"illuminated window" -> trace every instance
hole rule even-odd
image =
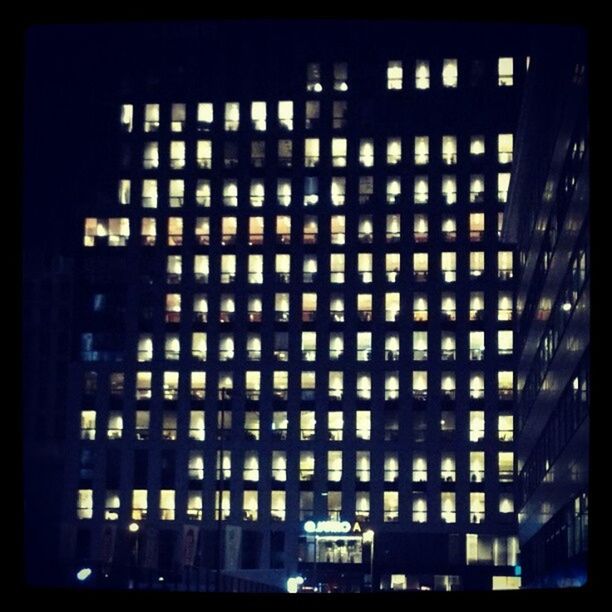
[[[119,516],[120,505],[120,501],[119,492],[115,490],[109,490],[106,492],[105,507],[105,511],[104,520],[118,520]]]
[[[473,156],[480,156],[484,155],[485,151],[485,140],[483,135],[477,135],[471,136],[470,143],[470,154]]]
[[[442,136],[442,159],[443,163],[449,165],[453,165],[457,163],[457,141],[455,136]]]
[[[275,321],[280,322],[285,322],[289,321],[289,293],[275,293]]]
[[[209,276],[209,259],[208,255],[194,255],[194,278],[196,283],[207,283]]]
[[[338,401],[342,400],[343,394],[343,373],[339,371],[330,371],[328,375],[328,398],[331,400]],[[314,371],[312,377],[313,382],[312,387],[313,391],[312,398],[314,398]],[[307,373],[302,373],[302,377]]]
[[[416,89],[424,90],[429,89],[430,85],[430,77],[429,62],[425,60],[417,60],[415,70],[415,85]]]
[[[383,522],[397,522],[399,517],[398,495],[398,491],[383,491]]]
[[[355,494],[355,521],[370,521],[370,494],[366,491],[362,492],[358,490]]]
[[[504,442],[510,442],[514,440],[514,436],[513,415],[498,415],[498,437],[499,441]]]
[[[356,480],[359,482],[370,482],[370,451],[356,451],[356,460],[355,464],[356,468]]]
[[[262,101],[251,102],[251,124],[253,129],[257,131],[266,131],[266,118],[267,116],[266,103]]]
[[[427,499],[425,494],[419,492],[413,491],[412,496],[412,521],[416,523],[423,523],[427,522]]]
[[[278,116],[279,128],[290,131],[293,130],[293,101],[278,101]]]
[[[412,376],[412,392],[413,398],[417,400],[422,401],[427,399],[427,382],[428,378],[427,371],[413,371]]]
[[[447,205],[451,205],[456,203],[457,199],[457,195],[456,178],[454,175],[442,175],[442,196],[443,200]]]
[[[497,182],[498,202],[503,203],[507,202],[507,198],[511,175],[510,173],[498,173],[497,178]]]
[[[348,91],[348,83],[347,64],[343,62],[338,63],[334,63],[333,69],[334,79],[334,90],[339,91]]]
[[[498,278],[501,280],[510,280],[513,276],[513,255],[512,251],[498,251]]]
[[[165,360],[178,360],[180,356],[180,343],[178,334],[174,333],[169,333],[165,335]]]
[[[216,480],[227,480],[231,478],[231,451],[227,450],[222,451],[216,451]],[[217,416],[221,416],[220,412]]]
[[[441,359],[445,361],[454,361],[456,358],[456,345],[455,336],[454,332],[443,331],[441,335]]]
[[[363,372],[357,372],[356,391],[356,395],[358,400],[371,400],[371,377],[369,373]]]
[[[185,141],[171,141],[170,146],[170,167],[173,169],[180,169],[184,168],[185,164]]]
[[[478,483],[482,482],[485,478],[485,453],[482,451],[471,451],[469,455],[470,465],[470,482],[474,483]]]
[[[95,422],[96,418],[96,412],[93,410],[81,410],[80,429],[80,438],[83,440],[94,440],[96,432]]]
[[[370,440],[371,434],[371,414],[369,410],[357,410],[355,414],[356,414],[356,438],[362,440]]]
[[[512,296],[511,292],[507,291],[500,291],[498,294],[498,312],[497,317],[498,321],[511,321],[513,314],[513,307]]]
[[[181,246],[183,239],[183,219],[180,217],[168,217],[168,246]]]
[[[374,164],[374,147],[372,138],[361,138],[359,146],[359,162],[360,166],[365,167],[372,167]]]
[[[412,307],[413,313],[413,320],[415,321],[422,322],[427,321],[427,293],[415,293],[414,295]]]
[[[245,451],[244,460],[243,477],[244,481],[251,482],[259,482],[259,464],[258,453],[255,451]]]
[[[175,490],[165,490],[161,489],[160,492],[160,520],[175,520]]]
[[[402,152],[402,148],[401,139],[398,137],[387,138],[387,165],[395,165],[401,163]]]
[[[469,391],[471,399],[484,399],[484,376],[482,372],[475,372],[470,374],[470,389]]]
[[[121,104],[120,125],[123,131],[128,132],[132,132],[133,126],[133,104]]]
[[[91,519],[93,516],[93,490],[89,489],[79,489],[77,497],[77,517],[80,519]]]
[[[448,523],[456,523],[456,496],[455,492],[450,492],[446,491],[440,493],[441,514],[441,518],[443,522]]]
[[[157,181],[154,179],[144,179],[142,185],[142,206],[145,208],[157,208],[158,193],[157,190]]]
[[[278,371],[278,370],[273,373],[273,392],[275,400],[280,400],[285,401],[288,397],[288,371]]]
[[[215,493],[215,521],[226,520],[229,518],[231,509],[230,502],[230,491],[226,490],[221,491],[217,490]]]
[[[243,514],[243,520],[248,521],[256,521],[258,518],[258,491],[252,491],[243,491],[243,504],[242,508]]]
[[[163,373],[163,381],[164,399],[169,400],[175,400],[178,398],[179,372],[167,371]]]
[[[291,183],[290,179],[277,179],[277,201],[279,205],[284,206],[289,206],[291,203]]]
[[[225,361],[230,360],[234,358],[234,343],[233,334],[229,333],[222,333],[219,337],[219,361]]]
[[[441,266],[442,278],[445,283],[456,282],[456,252],[441,252]]]
[[[198,168],[205,169],[210,169],[212,165],[212,142],[209,140],[198,140],[196,147],[196,161]]]
[[[477,175],[470,175],[470,192],[469,199],[470,203],[480,203],[484,202],[484,175],[479,174]]]
[[[470,492],[470,523],[479,523],[485,520],[485,492]]]
[[[345,244],[345,217],[342,215],[332,215],[330,221],[330,226],[331,244],[340,245]]]
[[[184,181],[181,179],[171,179],[169,182],[169,206],[173,208],[182,207],[184,203]]]
[[[184,129],[186,117],[186,105],[183,103],[173,103],[171,106],[171,132],[182,132]]]
[[[513,134],[498,134],[498,160],[500,164],[504,164],[511,163],[513,159]]]
[[[319,126],[320,116],[320,101],[306,101],[305,114],[305,129],[314,129]]]
[[[484,309],[485,305],[484,300],[484,292],[470,292],[469,317],[470,321],[482,321],[484,317]]]
[[[456,88],[458,83],[458,67],[456,59],[443,59],[442,81],[443,87],[450,88]]]
[[[196,204],[199,206],[210,207],[211,199],[210,181],[206,179],[198,179],[196,183],[195,198]]]
[[[342,515],[342,493],[338,491],[333,492],[329,491],[327,498],[327,516],[328,520],[340,520]]]
[[[342,451],[335,450],[333,451],[327,451],[327,480],[330,482],[340,482],[342,478]]]
[[[420,175],[414,177],[414,204],[423,204],[428,202],[428,177],[424,175]]]
[[[418,361],[422,361],[427,360],[428,349],[427,336],[427,331],[414,331],[413,334],[413,360]]]
[[[136,521],[142,520],[146,519],[147,515],[147,490],[143,489],[136,489],[132,491],[132,509],[131,518]]]
[[[428,253],[413,253],[413,277],[416,282],[422,282],[427,280],[428,276]]]
[[[372,215],[360,215],[358,225],[358,238],[359,242],[364,243],[370,244],[373,239],[373,234]]]
[[[498,371],[498,398],[504,400],[508,400],[513,398],[513,373],[510,369],[510,371]]]
[[[456,302],[454,294],[449,292],[442,292],[441,297],[441,311],[443,320],[448,321],[456,321]]]
[[[513,57],[500,57],[498,60],[498,86],[513,86]]]
[[[144,146],[143,159],[143,169],[155,169],[159,167],[159,148],[157,142],[146,142]]]
[[[318,190],[318,177],[304,177],[304,206],[312,206],[317,204],[319,199]]]
[[[383,474],[384,478],[384,482],[397,482],[399,475],[399,471],[398,456],[397,452],[386,452],[384,455],[384,470]]]
[[[305,138],[304,155],[304,167],[315,167],[319,164],[320,148],[320,142],[318,138]]]
[[[202,491],[192,491],[188,491],[187,504],[186,514],[188,519],[200,521],[202,520],[202,512],[203,508],[202,501]]]
[[[328,414],[328,439],[331,441],[342,441],[343,437],[343,413],[340,411],[329,411]]]
[[[387,65],[387,89],[392,90],[401,90],[403,82],[403,69],[401,61],[389,61]]]
[[[484,411],[470,411],[470,434],[469,436],[470,442],[478,442],[484,438],[485,428]]]
[[[499,498],[499,504],[498,509],[499,513],[504,514],[514,513],[514,499],[512,493],[500,493]]]
[[[137,410],[135,417],[135,434],[137,440],[147,440],[149,437],[150,415],[149,411]]]
[[[274,411],[272,414],[272,436],[276,439],[285,440],[287,436],[287,427],[288,423],[287,418],[287,411]]]
[[[240,116],[239,103],[235,102],[226,102],[225,105],[225,131],[237,131],[239,127]]]
[[[316,361],[316,332],[306,331],[301,332],[301,348],[302,360],[307,361]]]
[[[469,354],[470,360],[475,361],[479,361],[484,359],[485,353],[485,335],[483,331],[469,331]]]
[[[223,254],[221,257],[221,268],[220,279],[222,284],[231,283],[235,281],[236,271],[236,256],[232,254]]]
[[[307,74],[306,91],[313,92],[321,92],[322,90],[320,69],[320,65],[317,63],[307,63]]]
[[[497,333],[498,354],[503,355],[512,355],[513,351],[513,334],[512,330],[499,330]]]
[[[469,264],[470,278],[474,279],[480,277],[484,274],[485,266],[485,255],[484,251],[477,251],[473,252],[470,252]]]
[[[347,159],[347,138],[332,138],[332,166],[337,167],[345,167]]]
[[[311,322],[315,321],[316,317],[317,297],[317,293],[302,293],[302,322]]]
[[[367,322],[372,320],[372,293],[363,293],[357,295],[357,315],[360,321]]]
[[[158,131],[159,127],[159,104],[145,104],[144,121],[144,132],[154,132]]]
[[[318,221],[316,216],[312,215],[304,215],[303,232],[303,243],[311,245],[317,243],[318,229]],[[315,272],[316,270],[316,264],[315,266]],[[316,256],[315,259],[316,262]]]
[[[372,332],[358,332],[357,337],[356,356],[358,361],[370,361],[371,357],[372,337]]]
[[[120,204],[125,205],[129,204],[131,200],[131,181],[128,179],[122,179],[119,181],[118,192],[118,200]]]
[[[441,456],[440,468],[441,472],[440,471],[441,478],[443,482],[455,482],[456,476],[455,454],[452,452],[443,452]]]
[[[387,177],[386,188],[386,200],[388,204],[396,204],[400,202],[401,194],[401,182],[399,177],[395,176]]]
[[[414,161],[415,165],[423,165],[429,162],[429,136],[414,136]]]
[[[213,103],[199,102],[197,108],[197,121],[198,131],[210,131],[213,121]]]
[[[190,374],[190,394],[192,399],[204,399],[206,394],[206,372],[202,372],[192,371]]]
[[[372,201],[373,195],[373,177],[369,176],[359,176],[358,196],[359,204],[368,204]]]
[[[343,283],[345,279],[345,255],[342,253],[330,255],[330,283]],[[332,320],[339,321],[343,321],[343,309],[341,314],[342,319],[334,318],[334,314],[330,309],[330,313],[332,316]]]
[[[343,356],[344,348],[343,332],[331,332],[329,338],[329,356],[330,360],[335,360],[339,359]]]
[[[346,117],[347,111],[347,101],[334,101],[332,108],[332,125],[333,129],[338,129],[345,128],[347,123]]]
[[[401,239],[400,222],[400,214],[390,214],[386,216],[386,242],[397,242]]]

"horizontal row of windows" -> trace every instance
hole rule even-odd
[[[298,379],[302,400],[315,399],[315,388],[331,399],[341,400],[345,393],[344,373],[341,369],[326,372],[327,384],[323,386],[320,372],[317,386],[317,370],[306,370],[296,372],[285,370],[274,370],[262,381],[261,370],[249,370],[241,372],[222,371],[217,374],[217,394],[219,400],[230,400],[234,394],[234,381],[244,378],[245,388],[244,396],[248,399],[258,400],[263,392],[271,390],[277,399],[286,400]],[[405,371],[394,370],[379,373],[357,372],[354,392],[357,399],[371,399],[373,381],[375,390],[383,386],[385,399],[394,400],[400,398],[400,380],[404,386],[411,377],[410,391],[416,399],[426,399],[428,394],[428,370],[411,370],[411,375]],[[190,395],[198,400],[206,396],[207,371],[191,371],[188,377],[186,372],[173,371],[155,372],[155,393],[152,386],[153,371],[137,371],[136,376],[135,399],[149,399],[155,395],[168,400],[179,399],[179,378],[190,380]],[[497,373],[497,388],[500,398],[507,399],[513,396],[513,371],[500,369]],[[473,370],[469,375],[469,396],[474,399],[485,398],[485,377],[483,372]],[[123,396],[125,387],[125,375],[121,372],[112,372],[110,376],[110,394]],[[455,373],[446,371],[441,377],[441,391],[447,391],[454,399],[455,389]],[[215,395],[215,389],[207,390]]]
[[[162,196],[157,188],[161,182],[156,179],[143,179],[138,197],[132,193],[132,179],[121,179],[118,188],[118,202],[124,206],[139,199],[143,208],[157,208],[159,203],[164,202],[171,208],[182,208],[187,202],[204,207],[221,204],[225,207],[249,207],[260,208],[266,204],[287,207],[300,200],[305,208],[329,203],[333,206],[344,206],[346,202],[354,201],[362,205],[375,203],[374,180],[372,176],[358,177],[358,194],[346,197],[346,177],[335,177],[320,180],[315,176],[306,176],[304,180],[302,193],[292,189],[292,180],[288,178],[277,178],[274,197],[266,197],[265,182],[262,178],[251,179],[249,185],[244,185],[243,192],[239,197],[239,180],[234,178],[212,181],[208,179],[196,179],[194,185],[186,190],[184,179],[169,179],[167,189]],[[439,198],[439,203],[447,206],[462,205],[464,201],[473,204],[482,204],[490,197],[485,189],[485,179],[483,173],[469,176],[469,183],[464,185],[458,190],[456,175],[444,175],[439,178],[440,190],[438,195],[430,194],[428,174],[415,176],[410,201],[416,205],[425,205]],[[392,205],[408,202],[408,198],[402,195],[402,179],[398,176],[387,177],[383,198],[387,204]],[[507,172],[497,173],[495,196],[497,202],[506,203],[511,174]],[[210,188],[214,181],[216,188]]]
[[[136,347],[137,361],[148,361],[162,357],[167,360],[178,360],[181,356],[181,343],[191,346],[191,356],[201,361],[216,356],[219,361],[230,360],[237,356],[244,355],[250,360],[261,360],[262,350],[270,352],[284,352],[285,360],[289,358],[289,332],[275,332],[274,336],[262,339],[262,333],[250,331],[246,334],[220,333],[216,338],[205,332],[193,332],[189,334],[168,333],[162,334],[140,333]],[[319,334],[313,330],[294,334],[299,343],[295,342],[292,353],[299,349],[302,361],[314,361],[326,352],[330,358],[338,358],[345,355],[345,342],[354,347],[354,359],[358,361],[371,361],[372,351],[384,348],[385,360],[392,361],[411,358],[415,361],[425,361],[437,354],[436,346],[430,341],[430,334],[426,331],[413,331],[411,344],[406,337],[405,346],[401,346],[399,333],[389,332],[373,342],[371,331],[347,333],[340,332]],[[471,360],[484,360],[486,345],[488,354],[513,355],[513,330],[482,331],[478,330],[460,334],[459,351],[457,347],[455,332],[442,331],[440,337],[440,359],[445,360],[455,360],[458,352],[460,358],[464,352]],[[82,334],[82,349],[86,350],[94,334]]]
[[[293,416],[287,410],[275,409],[267,414],[248,408],[243,413],[234,413],[230,410],[209,410],[193,409],[184,415],[176,410],[154,411],[139,408],[133,413],[112,409],[106,414],[89,408],[80,412],[80,439],[85,440],[107,439],[114,440],[160,441],[190,440],[201,442],[206,441],[206,432],[213,433],[213,440],[229,442],[256,441],[270,436],[275,442],[342,442],[348,440],[355,442],[366,442],[372,440],[371,410],[337,410],[330,408],[325,417],[317,420],[315,411],[311,409],[301,410]],[[397,408],[384,410],[382,430],[374,430],[375,442],[381,438],[387,442],[425,442],[428,431],[445,442],[452,442],[455,437],[473,444],[496,441],[504,443],[513,442],[513,416],[504,412],[486,416],[490,431],[485,435],[485,410],[470,410],[468,424],[457,431],[455,409],[442,409],[439,414],[430,414],[425,410],[413,410],[411,416],[411,432],[400,431],[404,429],[404,415]]]
[[[250,121],[250,126],[253,130],[262,131],[267,129],[268,104],[264,101],[254,101],[245,104]],[[184,131],[186,122],[192,120],[192,116],[187,114],[187,105],[183,103],[174,103],[169,106],[168,124],[172,132]],[[404,88],[404,69],[405,63],[400,60],[388,61],[386,73],[386,89],[391,90],[400,90]],[[212,102],[201,102],[196,105],[189,105],[195,112],[196,125],[202,130],[209,130],[214,124],[214,106]],[[440,84],[445,88],[457,88],[459,81],[459,68],[457,59],[443,59]],[[414,73],[413,87],[417,90],[425,90],[431,87],[430,62],[427,60],[417,60],[413,65]],[[281,129],[293,129],[293,101],[281,100],[268,106],[277,108],[275,117]],[[157,102],[144,105],[143,120],[143,128],[145,132],[154,132],[160,129],[161,121],[160,106]],[[225,102],[222,106],[224,114],[224,130],[233,131],[239,128],[241,115],[239,102]],[[498,59],[497,74],[497,86],[513,86],[513,57],[503,57]],[[307,76],[306,91],[316,93],[323,92],[320,63],[308,63],[307,68]],[[334,64],[333,73],[333,91],[345,93],[348,89],[348,65],[342,62]],[[134,127],[134,104],[122,104],[120,123],[124,131],[131,132]],[[482,62],[472,63],[472,85],[480,79],[483,69]],[[318,108],[318,100],[309,101],[312,109]],[[313,115],[314,109],[309,114],[307,105],[306,116]]]
[[[233,168],[247,162],[247,157],[253,167],[266,167],[266,148],[276,148],[278,165],[290,168],[297,160],[299,148],[299,165],[308,168],[318,167],[320,163],[331,161],[331,167],[343,167],[356,165],[360,167],[375,167],[382,162],[391,167],[402,163],[403,149],[407,148],[406,137],[390,136],[383,139],[333,137],[329,138],[309,137],[299,141],[288,139],[280,139],[272,141],[251,141],[249,151],[243,150],[236,141],[217,141],[202,139],[196,141],[172,140],[167,143],[148,141],[143,142],[142,165],[143,169],[156,169],[160,167],[160,157],[165,158],[165,154],[160,155],[160,150],[167,150],[169,156],[161,163],[173,169],[181,169],[193,164],[200,169],[210,169],[221,165],[225,168]],[[458,144],[456,135],[442,135],[439,148],[434,146],[434,138],[429,136],[415,136],[410,138],[411,155],[404,158],[417,165],[425,165],[433,161],[439,161],[446,165],[458,164]],[[513,133],[498,133],[497,138],[497,163],[508,164],[513,161]],[[483,159],[485,152],[485,138],[481,135],[469,137],[469,160]],[[268,164],[274,161],[269,155]],[[436,148],[440,152],[434,156]]]
[[[208,519],[223,520],[234,519],[245,521],[264,520],[285,521],[287,517],[287,496],[284,490],[272,490],[265,502],[263,493],[253,490],[237,495],[225,490],[215,492],[215,504],[204,508],[202,491],[189,491],[179,510],[177,506],[175,489],[161,489],[156,501],[147,489],[134,489],[128,503],[123,502],[129,509],[131,520],[139,521],[155,517],[161,520]],[[508,493],[498,494],[491,503],[484,492],[469,492],[469,505],[464,505],[462,510],[457,511],[456,496],[455,492],[448,491],[440,493],[440,515],[435,519],[449,524],[464,520],[473,523],[479,523],[485,520],[485,512],[488,505],[490,514],[496,512],[510,514],[513,510],[512,495]],[[370,492],[356,492],[354,508],[343,508],[341,491],[330,491],[327,495],[327,519],[332,520],[346,519],[348,515],[358,520],[375,520],[379,517],[370,514]],[[403,519],[418,523],[428,522],[428,500],[426,494],[414,492],[406,501],[406,507],[401,509]],[[397,491],[384,491],[382,495],[382,518],[384,522],[397,522],[400,518],[400,497]],[[94,519],[94,497],[92,489],[78,489],[76,512],[79,519]],[[105,520],[118,520],[121,509],[121,498],[118,491],[106,491],[103,511]],[[314,518],[314,493],[301,491],[299,500],[291,510],[298,511],[300,520]]]
[[[167,246],[182,246],[184,242],[193,242],[196,247],[225,247],[245,243],[256,247],[271,243],[278,247],[294,244],[330,246],[337,252],[342,252],[341,247],[348,243],[371,244],[384,236],[386,243],[396,243],[403,240],[409,246],[430,242],[430,225],[428,215],[420,213],[415,215],[387,214],[383,223],[369,214],[363,214],[356,218],[348,218],[351,227],[347,230],[347,217],[343,215],[306,215],[301,219],[287,215],[238,217],[234,216],[225,216],[218,218],[203,217],[187,218],[173,216],[161,220],[154,217],[141,217],[140,222],[141,245],[154,247],[157,243],[158,223],[166,227],[168,236],[164,240]],[[84,246],[125,246],[130,236],[130,217],[95,218],[87,217],[84,223]],[[459,232],[459,238],[465,233],[470,242],[482,242],[488,235],[485,222],[486,214],[481,212],[467,214],[467,228]],[[456,215],[444,215],[440,221],[439,231],[432,232],[432,237],[441,238],[442,242],[456,242],[458,237]],[[503,213],[488,213],[489,218],[496,214],[498,238],[503,224]],[[512,269],[510,251],[501,251]],[[289,257],[288,253],[277,252],[276,256],[282,258]],[[432,241],[425,247],[430,250],[436,244]]]

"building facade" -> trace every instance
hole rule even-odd
[[[237,40],[231,26],[214,28],[206,44],[207,58],[157,66],[155,78],[132,76],[101,100],[98,111],[104,125],[99,178],[78,222],[76,324],[78,340],[69,378],[63,552],[67,581],[87,566],[96,586],[160,587],[167,583],[183,589],[277,588],[290,577],[303,576],[303,588],[330,591],[515,588],[521,585],[514,491],[514,247],[502,239],[518,114],[528,61],[514,34],[493,29],[480,37],[468,28],[422,30],[422,26],[353,26],[363,37],[374,36],[381,44],[372,52],[345,33],[344,44],[330,43],[335,26],[325,25],[317,42],[306,46],[302,30],[285,35],[282,55],[256,44],[231,47],[219,32]],[[261,31],[246,38],[251,43],[267,38]]]
[[[528,80],[517,136],[517,157],[504,236],[518,245],[517,328],[517,455],[519,530],[525,587],[581,586],[587,582],[589,467],[590,332],[589,197],[589,135],[585,34],[567,29],[546,41],[548,46],[541,45]]]

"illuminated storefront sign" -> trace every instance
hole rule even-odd
[[[309,534],[347,534],[351,532],[356,533],[361,533],[361,526],[356,521],[353,525],[348,521],[327,520],[314,522],[316,521],[306,521],[304,525],[304,531]]]

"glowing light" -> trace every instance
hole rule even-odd
[[[92,573],[92,570],[89,568],[83,568],[77,572],[77,578],[79,581],[83,581],[87,579]]]
[[[291,577],[287,579],[286,584],[286,589],[288,593],[297,593],[298,591],[299,583],[297,578],[295,577]]]
[[[315,522],[310,520],[305,522],[304,527],[304,531],[307,533],[349,533],[351,530],[351,524],[347,521],[336,521],[332,520]]]
[[[566,302],[564,303],[563,303],[562,307],[561,307],[563,311],[568,312],[571,310],[572,306],[570,302]]]
[[[314,86],[314,91],[319,92],[323,91],[322,90],[322,85],[320,83],[316,83]]]
[[[158,580],[159,582],[163,582],[165,580],[163,576],[159,576]]]
[[[369,543],[373,542],[374,536],[374,531],[370,529],[369,529],[364,532],[362,537],[364,542]]]
[[[134,523],[130,523],[128,530],[133,533],[138,532],[139,530],[139,526],[138,524],[133,522]]]

